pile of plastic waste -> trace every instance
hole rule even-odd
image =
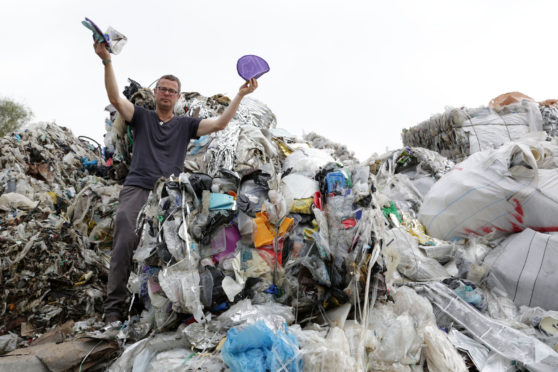
[[[553,99],[538,103],[529,97],[517,92],[512,92],[500,96],[492,100],[489,105],[476,108],[447,108],[444,113],[434,115],[427,120],[403,132],[402,139],[405,146],[416,146],[431,149],[454,161],[462,161],[472,154],[479,151],[498,148],[504,144],[518,140],[528,133],[544,131],[550,136],[556,136],[558,132],[558,107]]]
[[[26,132],[4,138],[22,154],[28,153],[24,135],[35,145],[49,150],[67,163],[50,184],[26,173],[32,164],[27,157],[21,162],[2,160],[5,188],[10,204],[2,208],[2,280],[5,303],[0,367],[129,371],[166,370],[185,371],[467,371],[558,370],[558,303],[552,295],[558,256],[556,194],[558,144],[541,132],[488,151],[481,149],[458,165],[434,150],[411,146],[359,162],[345,147],[313,133],[298,138],[279,128],[271,109],[254,99],[245,99],[227,129],[191,142],[183,172],[157,182],[137,220],[139,243],[133,257],[134,269],[127,284],[131,294],[127,321],[103,324],[101,307],[117,192],[129,163],[133,134],[114,112],[106,122],[105,149],[98,154],[57,126]],[[197,93],[182,93],[174,113],[202,117],[218,116],[230,101],[224,96],[205,97]],[[124,95],[137,104],[153,107],[151,92],[132,80]],[[40,138],[45,132],[66,134],[57,143]],[[58,209],[50,191],[65,198],[67,205]],[[20,298],[30,285],[41,297]],[[29,203],[16,204],[14,194],[27,195]],[[68,356],[57,360],[51,356],[53,350]],[[64,155],[56,153],[65,144],[69,146]],[[37,192],[25,194],[24,183]],[[17,182],[9,181],[17,168]],[[99,164],[87,167],[94,158]]]

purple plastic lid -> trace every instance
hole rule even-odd
[[[107,40],[105,35],[103,31],[90,19],[86,17],[84,18],[94,27],[98,34],[102,36],[106,43],[108,44],[108,40]]]
[[[254,78],[258,78],[270,70],[268,63],[262,58],[255,55],[245,55],[238,60],[237,65],[237,69],[238,73],[243,79],[248,80]]]

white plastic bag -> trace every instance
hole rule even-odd
[[[550,230],[558,229],[555,219],[547,217],[558,215],[558,169],[539,169],[537,159],[534,154],[539,155],[539,149],[519,143],[510,143],[498,149],[480,152],[472,155],[465,161],[456,165],[453,170],[440,179],[425,197],[419,213],[419,219],[431,236],[446,240],[450,240],[471,235],[483,236],[492,233],[494,237],[521,231],[527,227]]]

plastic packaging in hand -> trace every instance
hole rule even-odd
[[[105,39],[109,46],[109,51],[113,54],[119,54],[127,42],[127,37],[110,26],[109,26],[106,31],[104,35]]]

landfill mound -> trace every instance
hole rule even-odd
[[[442,113],[434,115],[428,119],[402,132],[402,141],[405,146],[413,146],[427,148],[457,162],[464,160],[470,155],[479,151],[498,148],[506,143],[515,141],[532,132],[545,131],[548,135],[553,137],[558,134],[558,107],[554,101],[537,103],[529,97],[516,92],[502,95],[492,100],[490,105],[476,108],[448,108]]]
[[[103,323],[102,312],[117,196],[129,165],[134,134],[109,105],[104,148],[76,138],[66,129],[50,124],[7,135],[2,140],[2,181],[5,191],[0,195],[2,286],[3,303],[0,342],[0,368],[37,370],[184,371],[419,371],[513,370],[552,371],[558,369],[558,303],[552,295],[558,243],[552,234],[556,195],[558,143],[539,134],[492,150],[481,150],[459,165],[434,150],[411,146],[358,162],[347,148],[312,132],[300,139],[277,127],[277,118],[264,103],[245,98],[227,129],[193,141],[188,148],[183,173],[158,180],[137,220],[139,243],[134,255],[126,322]],[[174,113],[205,118],[220,114],[229,102],[228,97],[182,93]],[[152,92],[132,80],[123,94],[134,103],[154,108]],[[500,212],[512,218],[513,225],[501,227]]]

